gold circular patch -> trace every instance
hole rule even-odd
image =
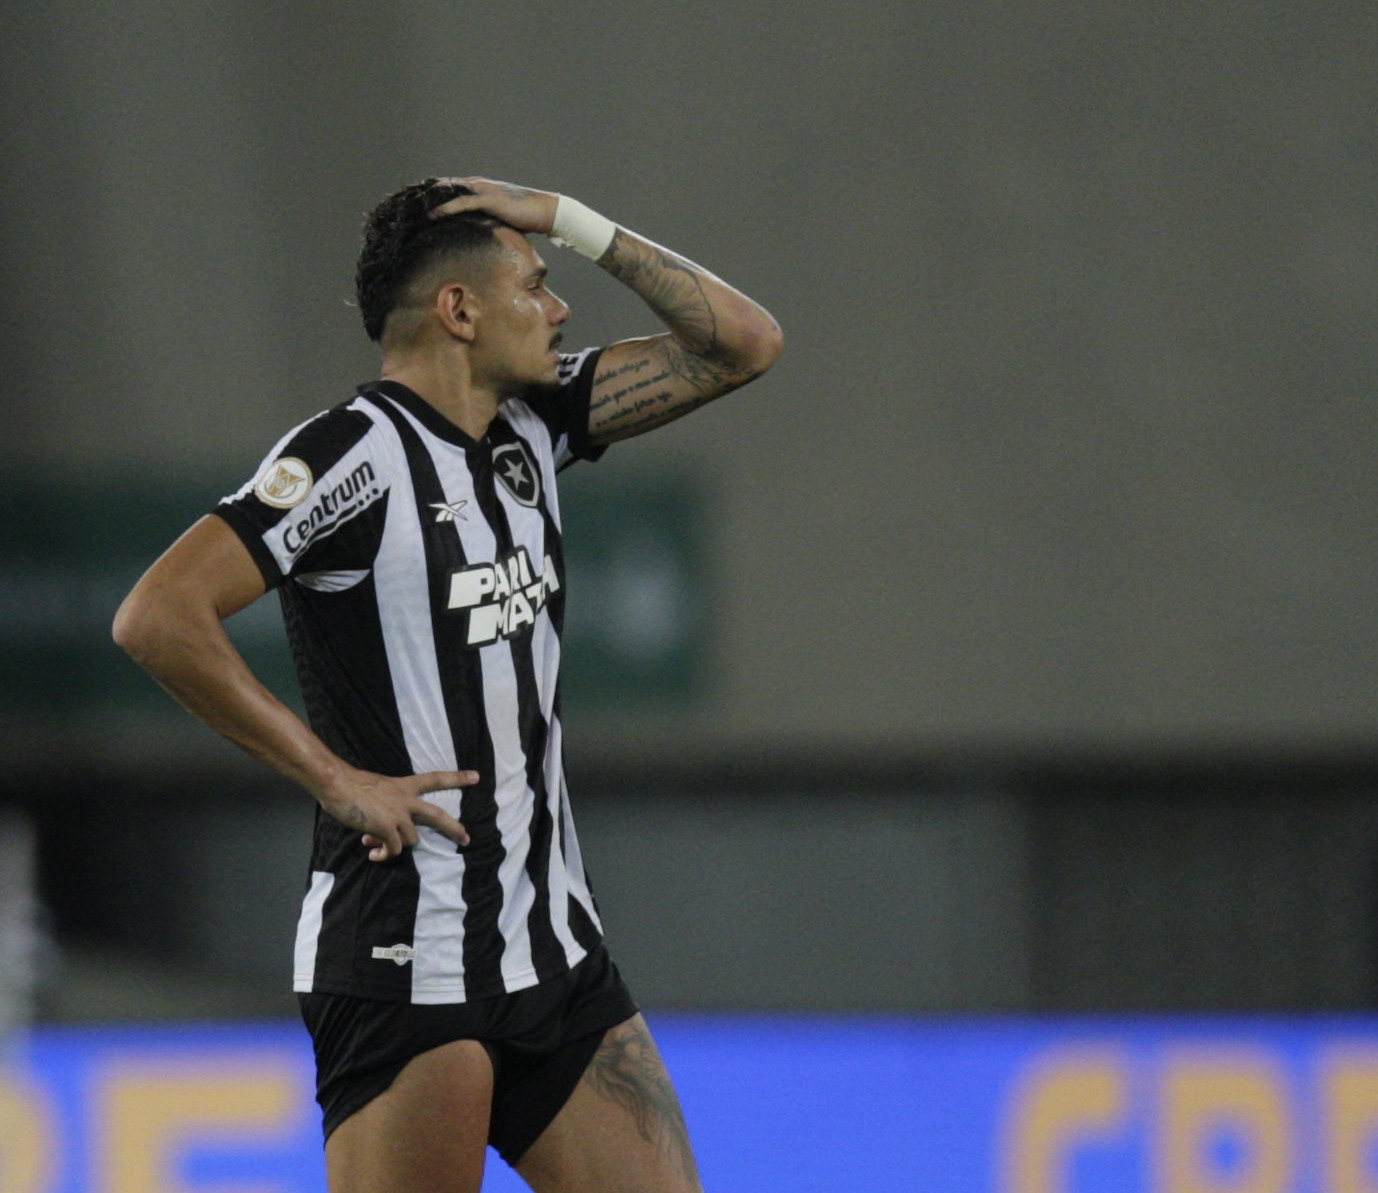
[[[310,468],[302,460],[292,457],[281,457],[266,467],[255,485],[254,491],[256,496],[267,505],[282,509],[292,508],[304,501],[311,491],[314,481]]]

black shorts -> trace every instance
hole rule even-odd
[[[302,1015],[313,1041],[317,1068],[317,1099],[323,1111],[323,1128],[326,1139],[341,1123],[387,1089],[411,1058],[458,1039],[483,1042],[493,1060],[495,1080],[488,1141],[509,1164],[515,1164],[565,1105],[608,1029],[634,1016],[639,1008],[602,944],[565,975],[529,989],[465,1003],[423,1005],[317,993],[299,994]]]

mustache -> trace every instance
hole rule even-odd
[[[564,338],[562,333],[556,333],[551,339],[549,347],[553,350],[558,348],[563,341]]]

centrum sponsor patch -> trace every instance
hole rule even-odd
[[[329,488],[319,488],[310,509],[282,525],[282,545],[292,558],[299,556],[322,531],[335,526],[363,510],[381,495],[373,465],[365,459],[340,481]]]

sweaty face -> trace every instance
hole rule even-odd
[[[493,386],[503,398],[556,383],[560,327],[570,316],[570,308],[546,287],[546,267],[525,235],[504,227],[496,233],[502,246],[483,285],[478,290],[480,319],[471,355],[477,382]]]

